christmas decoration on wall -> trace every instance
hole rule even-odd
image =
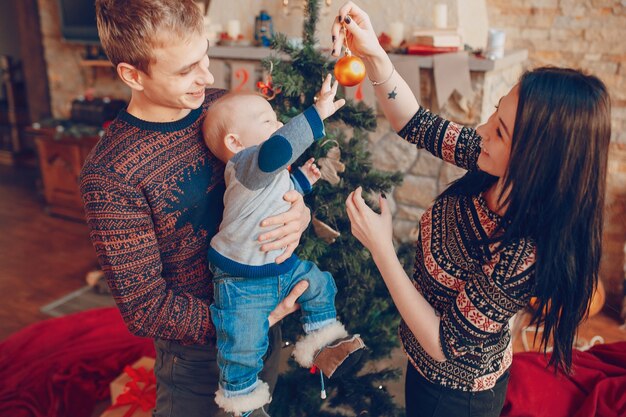
[[[397,57],[394,61],[394,65],[397,72],[406,82],[419,102],[421,101],[420,72],[420,68],[418,62],[412,57],[406,56],[408,57]]]
[[[386,192],[401,182],[402,174],[381,172],[373,169],[369,147],[368,133],[376,130],[376,117],[372,108],[349,97],[340,89],[337,98],[346,98],[347,104],[325,121],[326,141],[314,143],[293,166],[298,166],[310,158],[315,158],[325,181],[318,181],[304,199],[314,216],[311,227],[303,234],[297,253],[299,257],[316,263],[321,270],[331,272],[339,289],[336,301],[337,314],[350,330],[361,335],[369,350],[371,361],[387,358],[398,345],[397,332],[399,316],[370,254],[351,233],[351,226],[345,210],[345,201],[349,193],[359,186],[363,187],[368,196]],[[401,371],[396,369],[375,370],[363,361],[338,379],[330,378],[325,383],[327,399],[320,399],[320,378],[291,363],[289,368],[280,375],[268,413],[273,417],[323,417],[346,415],[390,417],[400,417],[402,411],[387,390],[378,388],[401,375]],[[272,48],[276,55],[262,61],[266,70],[271,70],[273,88],[281,90],[271,102],[281,122],[287,122],[312,105],[323,78],[334,70],[334,63],[316,44],[315,36],[319,5],[319,0],[307,0],[302,44],[294,44],[283,34],[277,33],[273,39]],[[303,333],[299,314],[293,314],[282,321],[283,339],[293,341]],[[288,56],[290,61],[284,61],[278,57]]]
[[[440,109],[444,107],[450,97],[455,90],[464,97],[471,98],[475,95],[471,84],[469,65],[469,58],[467,52],[439,54],[433,56],[433,71],[438,105]]]
[[[240,62],[233,61],[231,65],[231,85],[230,89],[233,91],[255,91],[255,84],[256,63]]]

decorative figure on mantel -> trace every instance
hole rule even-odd
[[[254,36],[255,40],[255,44],[265,47],[269,47],[272,39],[274,35],[274,31],[273,27],[272,18],[265,10],[261,10],[259,15],[255,19],[255,32]]]

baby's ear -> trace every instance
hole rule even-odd
[[[224,144],[228,150],[234,154],[235,154],[244,149],[244,145],[240,142],[238,134],[233,133],[227,133],[224,137]]]

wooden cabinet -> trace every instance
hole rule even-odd
[[[84,217],[82,200],[80,196],[78,180],[82,166],[88,154],[98,140],[98,136],[90,136],[78,138],[64,137],[56,138],[56,133],[54,129],[36,129],[28,128],[27,133],[34,135],[37,148],[45,198],[47,205],[46,210],[53,215],[57,215],[83,221]]]

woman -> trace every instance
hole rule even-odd
[[[421,218],[413,280],[408,278],[398,260],[392,242],[391,214],[384,196],[380,198],[381,214],[374,213],[364,202],[359,188],[349,195],[346,204],[354,235],[370,250],[402,318],[399,333],[409,361],[406,384],[407,416],[498,416],[503,406],[512,354],[509,319],[528,304],[532,295],[538,298],[534,318],[545,326],[541,344],[554,343],[549,365],[570,372],[573,340],[577,326],[585,316],[597,280],[601,246],[602,219],[608,146],[610,138],[610,100],[601,80],[570,69],[542,68],[524,74],[517,85],[503,98],[488,121],[474,130],[453,124],[423,109],[380,46],[367,14],[351,1],[342,7],[333,26],[333,55],[339,55],[345,37],[352,52],[362,58],[383,112],[400,136],[446,161],[468,169],[468,173],[442,193]]]

